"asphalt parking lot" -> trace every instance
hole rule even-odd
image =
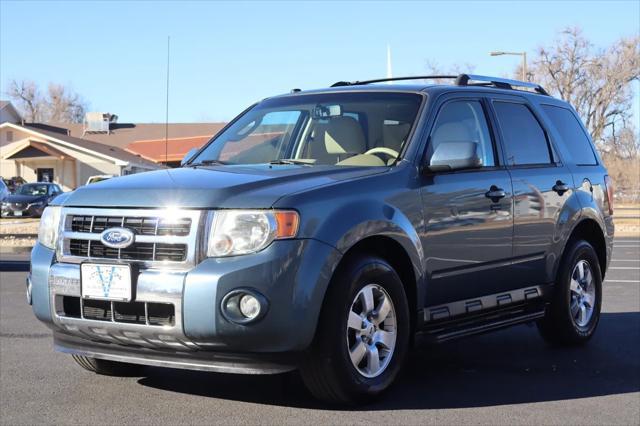
[[[557,349],[545,345],[534,327],[520,326],[496,333],[431,347],[423,347],[413,353],[398,384],[380,401],[365,407],[347,410],[324,406],[314,401],[294,375],[262,376],[243,376],[148,368],[144,377],[112,377],[98,376],[80,369],[69,356],[53,352],[50,331],[35,319],[24,299],[25,272],[0,272],[0,420],[2,424],[176,424],[180,423],[267,424],[378,424],[640,424],[640,238],[618,238],[604,288],[603,312],[597,334],[587,346],[574,349]]]

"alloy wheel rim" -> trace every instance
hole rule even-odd
[[[571,275],[570,290],[570,310],[574,323],[579,327],[585,327],[589,324],[596,306],[596,295],[594,277],[592,269],[589,263],[585,260],[581,260],[576,263]]]
[[[391,298],[384,288],[376,284],[368,284],[361,289],[355,297],[348,313],[346,336],[348,353],[353,367],[363,376],[369,378],[377,377],[385,371],[393,355],[397,337],[397,326],[395,309]]]

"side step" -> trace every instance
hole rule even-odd
[[[419,336],[427,341],[440,342],[481,334],[500,329],[520,324],[531,322],[544,317],[546,304],[542,302],[534,304],[528,303],[476,314],[477,315],[464,315],[460,317],[425,324],[424,328],[419,332]]]

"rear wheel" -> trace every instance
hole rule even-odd
[[[101,375],[120,376],[134,376],[141,375],[145,368],[145,366],[136,364],[125,363],[100,359],[78,355],[72,355],[75,362],[83,368],[87,370]]]
[[[580,240],[573,243],[567,250],[558,274],[558,280],[551,304],[545,317],[538,324],[539,330],[544,339],[554,344],[567,345],[573,345],[585,343],[592,337],[596,329],[600,316],[602,289],[602,277],[597,254],[591,245],[587,241]]]
[[[409,340],[409,311],[403,285],[394,269],[382,259],[367,256],[352,259],[346,266],[339,269],[325,299],[315,340],[301,368],[302,377],[307,387],[317,398],[334,403],[355,403],[377,396],[389,387],[396,378],[406,354]]]

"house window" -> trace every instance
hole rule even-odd
[[[6,134],[6,141],[9,142],[13,142],[13,136],[14,138],[13,131],[7,131]]]

